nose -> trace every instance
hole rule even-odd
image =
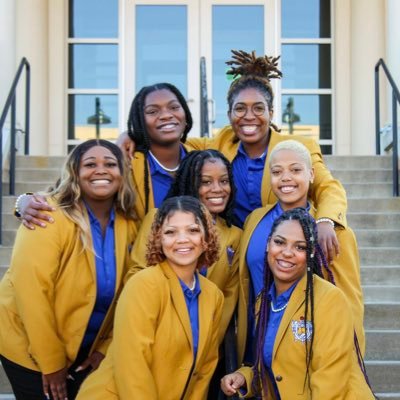
[[[293,255],[293,250],[291,246],[287,245],[286,245],[282,251],[282,255],[286,258],[291,258]]]
[[[177,240],[179,243],[183,243],[188,241],[188,238],[186,232],[182,231],[183,232],[178,232]]]
[[[291,175],[289,171],[283,171],[281,175],[281,180],[284,181],[290,181],[291,179]]]
[[[256,117],[253,112],[252,107],[247,107],[245,114],[243,117],[244,119],[251,120],[255,119]]]
[[[214,192],[221,192],[222,190],[221,184],[217,181],[218,182],[213,182],[211,186],[211,191]]]
[[[159,118],[164,120],[166,119],[170,119],[172,118],[172,114],[170,110],[166,107],[162,107],[160,111]]]

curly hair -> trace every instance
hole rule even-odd
[[[220,160],[227,168],[230,187],[231,187],[231,191],[225,210],[219,214],[222,218],[224,218],[228,226],[232,226],[233,216],[234,202],[236,190],[234,183],[231,163],[226,158],[223,154],[216,150],[205,150],[203,151],[193,151],[187,154],[181,163],[166,198],[185,195],[199,198],[199,191],[201,184],[201,177],[203,166],[207,161]]]
[[[161,239],[162,233],[162,227],[165,221],[177,211],[193,214],[203,233],[203,245],[204,251],[198,260],[197,268],[208,267],[212,265],[217,260],[219,253],[219,239],[218,234],[213,224],[211,215],[204,205],[197,199],[191,196],[179,196],[167,198],[156,212],[147,243],[146,261],[149,266],[157,264],[165,260],[166,258],[163,252]]]
[[[181,142],[185,142],[189,131],[191,130],[193,123],[191,112],[183,95],[174,85],[167,83],[158,83],[153,85],[143,87],[134,98],[131,105],[127,122],[128,134],[131,139],[135,142],[135,150],[144,153],[144,183],[145,205],[145,213],[148,213],[149,205],[150,183],[149,169],[147,159],[148,153],[151,147],[151,140],[146,126],[144,110],[146,97],[151,93],[162,90],[167,90],[174,94],[185,112],[186,121],[186,125],[181,138]]]
[[[132,182],[132,177],[124,159],[122,152],[118,146],[106,140],[100,139],[91,139],[80,144],[74,148],[68,156],[62,169],[61,176],[54,187],[46,195],[51,197],[56,201],[60,208],[78,227],[80,231],[80,237],[82,241],[84,249],[89,248],[91,241],[90,227],[84,217],[84,208],[79,180],[79,173],[81,160],[84,154],[93,147],[100,146],[109,150],[116,158],[121,175],[123,179],[115,198],[115,210],[128,219],[136,220],[136,216],[134,208],[135,195]]]
[[[248,53],[242,50],[232,50],[232,59],[225,63],[232,68],[226,73],[233,76],[234,79],[228,91],[227,97],[228,107],[228,111],[231,112],[235,99],[240,92],[245,89],[252,88],[257,89],[264,97],[268,105],[269,110],[273,111],[273,103],[274,95],[272,87],[270,83],[271,79],[280,79],[282,75],[281,71],[277,67],[280,56],[276,57],[263,56],[257,57],[254,51]],[[279,131],[276,125],[271,122],[271,124],[275,130]]]

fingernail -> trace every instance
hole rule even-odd
[[[79,372],[79,371],[83,370],[82,366],[78,366],[75,370],[75,372]]]
[[[54,221],[54,219],[50,217],[49,217],[48,221],[51,223],[55,222]]]
[[[47,226],[43,223],[40,223],[40,225],[43,229],[44,228]]]

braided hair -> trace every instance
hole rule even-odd
[[[187,155],[181,163],[179,168],[176,174],[174,182],[171,186],[166,198],[185,195],[192,196],[199,199],[199,191],[201,184],[201,175],[204,164],[208,161],[213,160],[221,160],[227,169],[231,191],[227,205],[224,211],[218,215],[224,218],[228,226],[232,226],[235,194],[236,191],[234,183],[231,163],[226,158],[223,154],[216,150],[205,150],[203,151],[193,151],[187,154]]]
[[[181,92],[173,85],[169,83],[159,83],[152,85],[143,87],[137,94],[133,100],[129,112],[127,125],[128,129],[128,135],[135,144],[135,151],[141,152],[145,155],[144,160],[144,182],[145,204],[145,213],[148,213],[149,203],[150,184],[149,181],[149,169],[147,159],[149,151],[151,147],[151,140],[146,125],[144,111],[146,97],[151,93],[162,90],[167,90],[174,94],[184,110],[186,119],[186,126],[182,134],[181,142],[185,142],[189,131],[191,130],[193,123],[192,116],[186,101]]]
[[[315,333],[314,312],[314,298],[313,273],[323,278],[322,274],[321,265],[326,264],[322,250],[318,244],[316,223],[312,216],[303,208],[295,208],[285,212],[278,218],[274,221],[268,241],[270,241],[272,236],[280,224],[286,221],[298,221],[303,231],[306,243],[306,279],[305,310],[304,321],[311,321],[313,328],[310,337],[310,341],[305,340],[306,362],[306,372],[304,386],[307,383],[310,389],[310,368],[312,357],[312,351]],[[268,250],[265,257],[264,278],[264,285],[260,294],[261,300],[256,330],[256,358],[254,368],[254,373],[253,388],[256,392],[262,389],[266,395],[268,389],[265,378],[267,374],[263,359],[263,353],[265,337],[268,321],[268,311],[270,307],[270,302],[268,299],[268,292],[273,281],[273,277],[268,262]]]
[[[270,83],[271,79],[280,79],[282,75],[281,71],[277,67],[280,56],[276,57],[263,56],[257,57],[254,51],[248,53],[242,50],[232,50],[232,59],[225,63],[231,67],[226,74],[232,75],[234,79],[228,91],[227,98],[229,112],[231,112],[235,98],[243,89],[253,88],[259,91],[264,97],[268,105],[269,110],[273,111],[273,103],[274,95],[272,87]],[[278,127],[271,122],[271,126],[276,130],[279,131]]]

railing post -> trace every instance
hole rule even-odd
[[[392,122],[393,144],[393,157],[392,161],[393,175],[393,196],[398,197],[399,195],[399,177],[398,154],[398,130],[397,123],[398,125],[397,116],[397,100],[394,88],[392,91]]]
[[[30,64],[29,64],[26,59],[26,78],[25,99],[25,143],[24,154],[27,155],[29,154],[30,130]]]
[[[381,150],[380,147],[380,106],[379,85],[379,62],[375,68],[375,123],[376,145],[376,155],[380,155]]]
[[[9,195],[15,195],[15,151],[16,143],[15,145],[16,139],[15,141],[16,133],[16,92],[11,104],[11,125],[10,129],[11,133],[10,138],[10,155],[9,178]]]

